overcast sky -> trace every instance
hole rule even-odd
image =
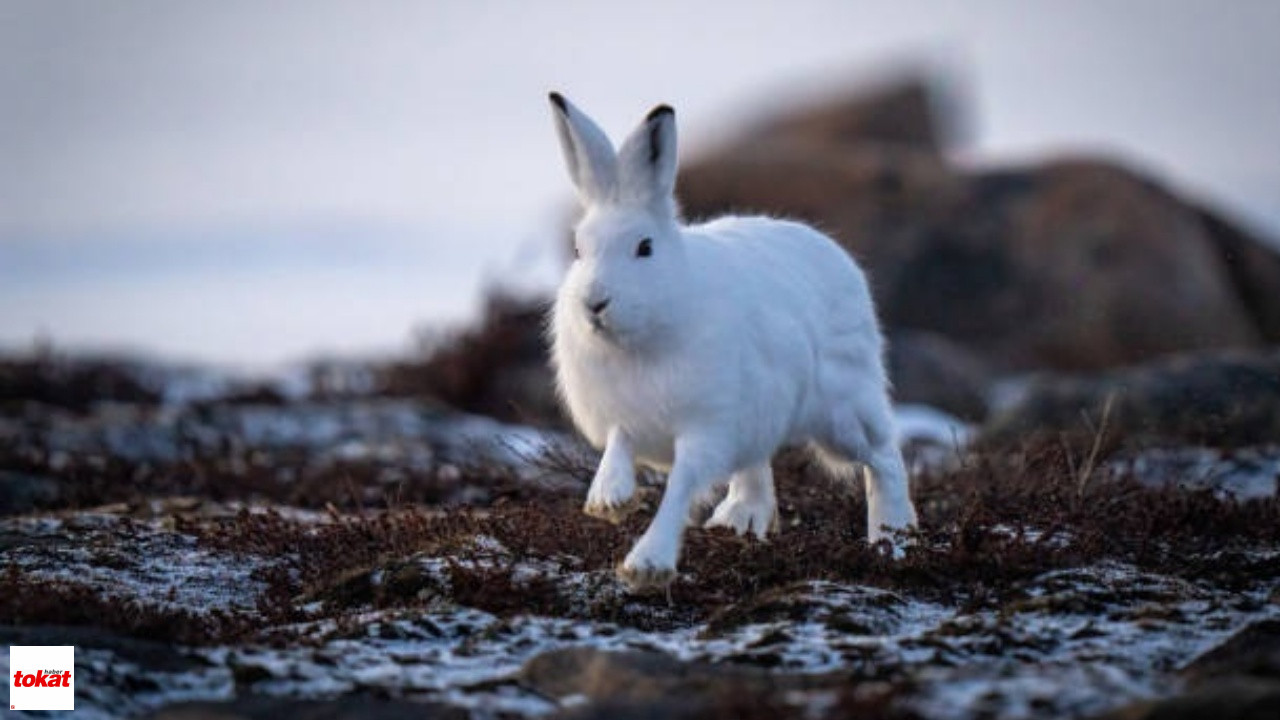
[[[658,101],[677,107],[686,155],[758,114],[781,109],[795,94],[862,82],[902,63],[928,67],[956,84],[971,130],[963,160],[982,163],[1078,150],[1113,153],[1280,236],[1280,3],[1272,1],[1084,0],[702,2],[651,0],[645,2],[129,1],[5,0],[0,12],[0,345],[23,345],[41,332],[66,345],[128,345],[189,357],[260,364],[326,349],[348,353],[402,345],[414,322],[461,315],[486,275],[510,275],[548,242],[569,193],[546,107],[546,90],[561,89],[619,137]]]

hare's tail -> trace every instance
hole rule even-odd
[[[831,478],[840,482],[853,482],[863,478],[863,474],[866,470],[863,464],[838,451],[818,442],[811,442],[807,448],[813,457]]]

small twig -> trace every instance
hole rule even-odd
[[[1103,440],[1106,435],[1108,423],[1115,398],[1115,392],[1111,391],[1106,397],[1099,426],[1095,431],[1092,445],[1089,453],[1077,476],[1077,496],[1082,497],[1089,481],[1096,469],[1098,457],[1100,453]]]

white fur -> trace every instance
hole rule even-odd
[[[605,453],[583,509],[590,514],[615,519],[626,512],[635,489],[635,462],[670,471],[666,491],[652,523],[618,569],[631,586],[662,585],[673,579],[684,529],[694,502],[728,480],[729,491],[708,522],[763,538],[775,521],[776,509],[770,459],[782,445],[811,443],[827,461],[865,463],[870,542],[916,523],[907,476],[897,445],[883,361],[883,343],[865,277],[850,257],[829,238],[804,224],[760,217],[727,217],[697,226],[681,226],[675,211],[676,133],[673,112],[656,108],[615,154],[606,134],[574,106],[553,94],[553,113],[569,170],[586,210],[574,236],[578,255],[559,290],[552,316],[553,356],[559,391],[578,429]],[[646,237],[653,253],[641,258],[636,252]],[[589,309],[607,300],[602,312]]]

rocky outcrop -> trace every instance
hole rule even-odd
[[[874,95],[860,104],[847,98],[779,120],[684,168],[678,190],[688,216],[695,218],[744,211],[799,217],[831,232],[868,269],[883,319],[889,327],[926,330],[943,334],[1003,369],[1092,370],[1137,362],[1171,352],[1280,343],[1280,254],[1219,215],[1192,205],[1148,177],[1104,158],[1063,158],[1021,168],[972,170],[951,165],[928,141],[909,142],[872,129]],[[889,95],[883,113],[894,117],[902,101]],[[846,132],[837,118],[845,108],[853,108]]]

